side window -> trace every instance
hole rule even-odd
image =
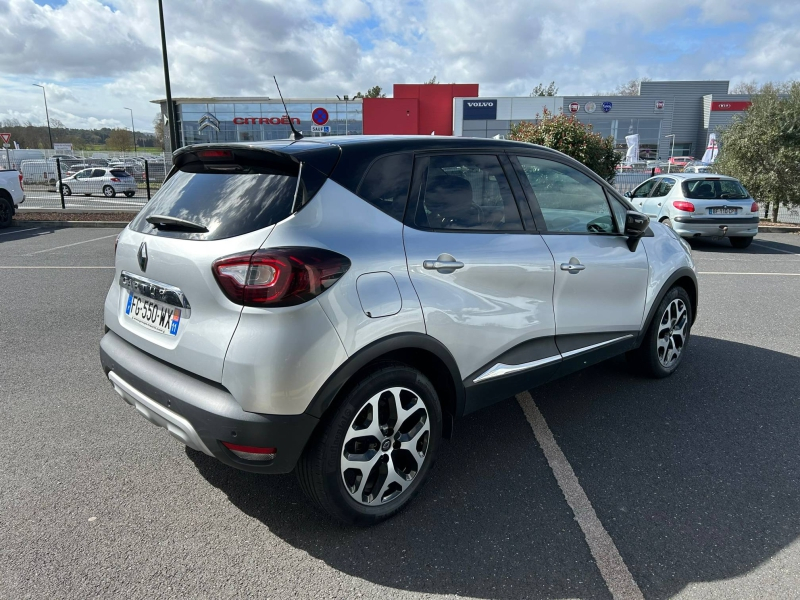
[[[603,187],[572,167],[557,162],[524,156],[519,156],[519,162],[533,190],[545,221],[548,231],[584,233],[614,233],[616,229]]]
[[[644,198],[649,196],[651,191],[656,183],[660,181],[659,179],[652,179],[647,181],[635,189],[631,196],[633,198]]]
[[[105,174],[105,169],[94,169],[90,176],[93,177],[103,177]]]
[[[616,223],[618,232],[624,232],[626,219],[629,208],[611,195],[609,199]]]
[[[663,178],[657,188],[652,195],[654,197],[662,197],[668,195],[675,183],[675,179]]]
[[[415,225],[433,229],[449,229],[503,231],[521,231],[523,227],[519,212],[498,158],[492,155],[430,156],[426,180],[415,218]]]
[[[369,203],[395,219],[402,221],[406,203],[411,176],[412,166],[412,154],[399,154],[386,156],[375,161],[369,169],[357,190],[357,194]]]
[[[83,179],[87,178],[91,176],[92,170],[90,169],[86,169],[81,171],[75,175],[76,178]]]

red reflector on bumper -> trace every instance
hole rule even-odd
[[[277,449],[273,447],[257,447],[234,444],[227,442],[223,442],[221,443],[238,457],[246,460],[259,461],[266,461],[273,460],[277,452]]]

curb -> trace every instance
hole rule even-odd
[[[758,233],[800,233],[800,227],[776,226],[764,226],[758,225]]]
[[[129,222],[105,221],[54,221],[32,220],[28,221],[24,220],[13,220],[10,227],[45,228],[123,228],[127,226]]]

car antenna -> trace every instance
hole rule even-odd
[[[294,140],[299,140],[303,138],[303,134],[296,130],[292,121],[292,119],[288,112],[286,105],[281,93],[277,80],[275,76],[273,76],[277,89],[285,110],[287,118],[288,118],[290,127],[292,131]]]

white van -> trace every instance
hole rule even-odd
[[[41,160],[22,160],[20,167],[20,171],[23,177],[23,185],[30,184],[40,184],[55,185],[58,178],[56,159],[43,159]]]

